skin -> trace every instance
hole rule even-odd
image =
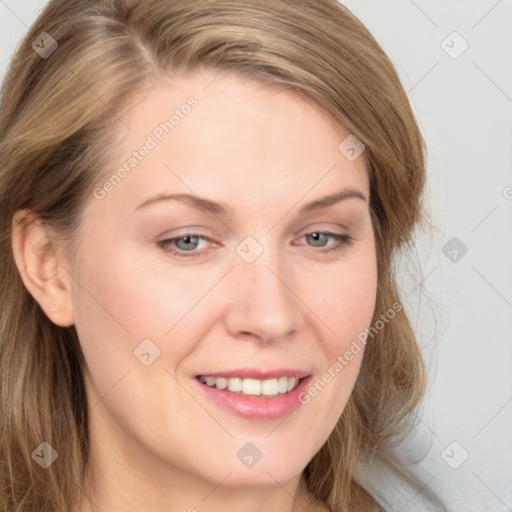
[[[48,232],[36,221],[23,229],[15,222],[13,250],[25,284],[50,319],[58,325],[76,327],[87,364],[85,375],[89,403],[92,448],[91,467],[83,489],[87,496],[79,512],[163,511],[256,512],[328,509],[308,503],[300,473],[329,436],[342,412],[358,376],[363,350],[316,396],[282,420],[252,420],[234,415],[206,398],[192,380],[197,374],[247,367],[304,369],[318,379],[372,321],[377,284],[376,255],[368,202],[354,198],[300,216],[297,211],[306,203],[343,188],[357,189],[369,199],[369,181],[362,157],[350,162],[337,148],[349,133],[331,120],[319,107],[294,93],[229,74],[204,70],[174,78],[173,84],[161,84],[138,98],[122,117],[127,126],[122,148],[125,156],[111,167],[114,173],[156,128],[193,95],[199,105],[127,176],[101,200],[91,196],[84,212],[76,261],[70,261],[60,249],[51,258],[36,258],[32,249]],[[134,211],[145,200],[159,193],[192,193],[228,204],[233,215],[223,218],[175,201],[162,202]],[[208,240],[174,243],[173,249],[201,253],[197,258],[180,258],[158,246],[156,242],[189,233],[203,234]],[[147,337],[160,349],[160,356],[147,367],[134,356],[134,349]],[[353,243],[330,253],[321,252],[337,242],[330,237],[316,241],[309,235],[317,230],[351,235]],[[263,253],[252,263],[245,262],[235,248],[250,235],[263,247]],[[235,455],[248,441],[257,446],[263,457],[251,468],[245,467]]]

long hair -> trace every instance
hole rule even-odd
[[[0,508],[2,512],[73,511],[80,501],[80,491],[89,456],[88,412],[82,369],[85,361],[74,326],[61,328],[50,321],[23,284],[12,253],[12,219],[17,210],[28,208],[71,245],[79,238],[81,214],[95,184],[114,161],[116,142],[123,130],[121,113],[137,95],[176,73],[204,67],[231,71],[258,81],[290,89],[321,108],[366,145],[363,153],[370,180],[370,207],[377,251],[378,283],[374,323],[400,299],[394,267],[394,254],[412,244],[413,232],[423,219],[422,199],[425,182],[425,144],[393,64],[371,34],[351,12],[335,0],[196,0],[51,0],[34,23],[13,58],[3,85],[0,107],[0,259],[0,318]],[[380,461],[415,485],[415,481],[394,453],[398,441],[411,426],[412,412],[419,403],[425,388],[425,370],[415,335],[403,308],[368,340],[360,372],[349,401],[329,438],[303,471],[306,487],[312,495],[336,512],[344,510],[373,511],[378,506],[363,481],[360,465]],[[31,454],[43,441],[59,448],[60,460],[42,472]],[[47,56],[34,49],[33,42],[45,37]]]

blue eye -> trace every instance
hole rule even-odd
[[[195,250],[199,240],[207,240],[207,237],[197,234],[190,233],[179,237],[162,240],[157,245],[162,248],[165,252],[170,253],[179,257],[187,258],[200,256],[202,254],[198,252],[190,252]],[[174,245],[174,243],[183,242],[182,247],[178,247],[177,251]]]
[[[305,239],[309,237],[316,242],[322,239],[322,236],[324,241],[329,238],[333,238],[337,241],[334,245],[330,246],[326,252],[330,252],[332,250],[337,250],[348,244],[352,243],[352,239],[347,235],[340,235],[332,233],[326,232],[313,232],[304,236]],[[325,243],[320,245],[312,245],[315,247],[325,247]]]
[[[200,240],[209,240],[208,237],[199,234],[189,233],[179,237],[167,239],[157,242],[157,245],[165,252],[176,256],[180,258],[191,258],[200,256],[206,251],[197,251],[197,246]],[[314,242],[326,241],[330,238],[336,241],[329,246],[325,243],[317,245],[312,245],[312,247],[327,248],[316,252],[325,253],[335,251],[339,251],[344,248],[353,244],[353,238],[348,235],[344,235],[328,232],[315,231],[305,235],[301,238],[308,238]],[[181,241],[181,247],[178,245]]]

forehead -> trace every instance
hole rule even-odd
[[[169,83],[161,84],[135,98],[121,117],[127,126],[121,148],[123,156],[109,171],[112,176],[123,167],[122,176],[109,191],[110,200],[118,197],[132,204],[155,193],[185,192],[221,198],[243,198],[257,202],[263,197],[270,201],[292,199],[298,201],[310,191],[306,201],[341,187],[358,187],[367,196],[368,182],[363,157],[350,161],[340,149],[340,145],[350,133],[337,124],[315,103],[294,92],[275,85],[271,86],[232,74],[221,72],[202,71],[176,77]]]

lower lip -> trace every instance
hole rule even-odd
[[[220,390],[208,386],[195,378],[193,380],[200,388],[203,393],[214,402],[222,406],[236,415],[246,418],[252,419],[269,420],[280,418],[289,414],[302,405],[299,399],[300,394],[305,391],[310,380],[311,380],[311,375],[300,380],[298,386],[291,391],[284,394],[280,394],[273,396],[249,396],[241,395],[225,390]]]

